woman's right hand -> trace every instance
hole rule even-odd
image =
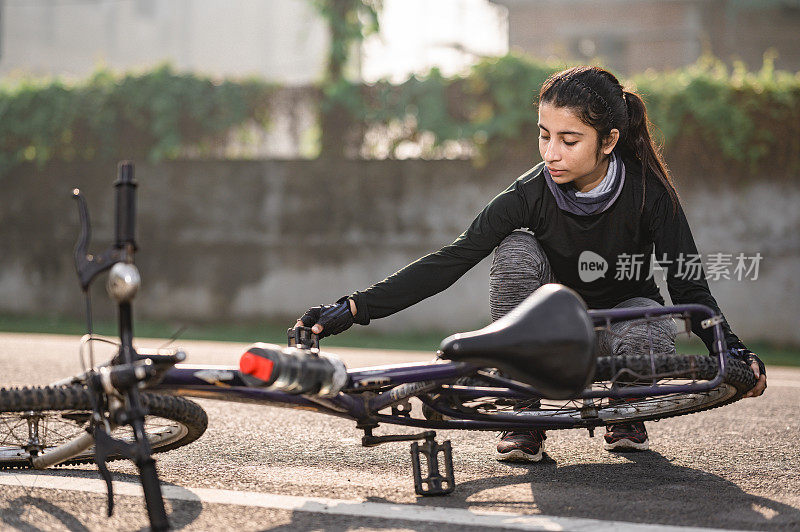
[[[295,327],[303,326],[312,328],[312,332],[316,334],[321,338],[332,335],[338,334],[348,329],[353,323],[353,318],[356,312],[355,302],[346,295],[333,304],[323,305],[312,307],[305,312],[296,322]]]

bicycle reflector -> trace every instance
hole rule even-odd
[[[304,394],[330,397],[336,395],[347,383],[347,372],[345,366],[334,354],[320,352],[316,349],[304,349],[292,347],[283,348],[274,344],[258,343],[250,346],[240,359],[240,370],[243,379],[249,386],[266,388],[292,394]]]

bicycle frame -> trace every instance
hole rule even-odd
[[[160,382],[148,390],[160,393],[236,402],[242,402],[302,409],[355,420],[359,426],[374,426],[384,423],[434,429],[488,430],[492,431],[528,427],[556,428],[591,427],[603,424],[602,419],[581,418],[565,415],[555,415],[540,419],[510,414],[473,414],[447,409],[425,398],[427,392],[456,393],[462,397],[492,397],[521,400],[544,397],[535,388],[497,375],[481,372],[482,368],[468,363],[439,360],[434,362],[356,368],[348,371],[348,382],[342,391],[330,398],[307,395],[299,395],[247,386],[237,367],[230,366],[178,364],[168,371]],[[719,370],[715,378],[708,381],[683,384],[616,387],[605,390],[586,390],[574,399],[592,399],[606,397],[616,399],[666,395],[676,393],[701,393],[715,388],[722,382],[725,369],[725,345],[720,324],[711,309],[702,305],[692,304],[654,308],[593,310],[588,312],[596,326],[618,321],[667,315],[706,315],[705,325],[713,328]],[[394,411],[390,415],[378,412],[406,401],[412,397],[418,397],[429,407],[440,414],[455,419],[435,420],[412,418],[409,411]],[[478,373],[483,381],[487,381],[497,387],[460,386],[452,384],[455,379]]]

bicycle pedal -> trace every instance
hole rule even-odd
[[[452,448],[449,440],[439,444],[432,438],[422,443],[415,442],[411,444],[412,467],[416,494],[424,496],[430,496],[445,495],[451,493],[455,487],[454,475],[452,461]],[[423,477],[421,459],[424,455],[427,472],[427,476]],[[443,475],[440,471],[440,464],[444,469]],[[442,454],[443,462],[439,459]]]

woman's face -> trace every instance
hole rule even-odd
[[[602,180],[608,168],[608,160],[606,156],[612,152],[619,135],[618,130],[614,129],[601,147],[598,146],[598,134],[594,128],[584,123],[570,108],[556,107],[548,103],[544,103],[539,106],[539,147],[540,153],[554,181],[559,184],[572,183],[580,191],[590,190]]]

